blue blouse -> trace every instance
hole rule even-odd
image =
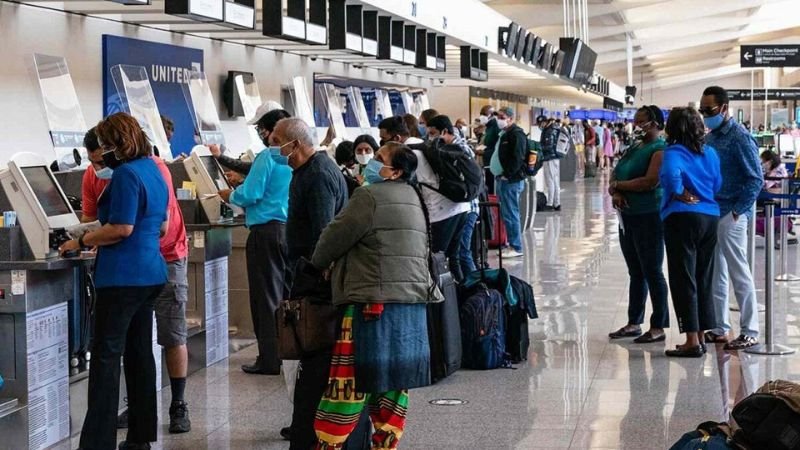
[[[98,200],[98,218],[102,224],[133,225],[133,231],[131,235],[117,243],[99,248],[96,262],[95,277],[96,288],[115,287],[154,286],[167,283],[167,269],[165,261],[160,251],[159,239],[161,225],[167,218],[168,189],[156,164],[151,158],[140,158],[128,162],[114,170],[111,182]]]
[[[660,175],[660,183],[663,190],[663,195],[661,205],[661,213],[662,221],[672,213],[681,212],[697,213],[715,216],[720,216],[720,209],[715,199],[716,193],[721,189],[722,179],[720,172],[720,161],[715,150],[711,147],[704,145],[702,154],[698,154],[681,145],[674,144],[665,148]],[[688,204],[673,198],[682,194],[686,190],[700,200],[695,204]]]

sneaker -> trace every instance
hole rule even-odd
[[[524,256],[523,252],[519,252],[512,248],[507,248],[502,251],[501,256],[504,258],[519,258]]]
[[[189,419],[188,406],[186,402],[172,402],[169,412],[170,420],[169,432],[173,434],[184,433],[191,431],[191,423]]]
[[[734,351],[738,350],[742,350],[758,345],[758,339],[754,337],[743,334],[726,344],[724,348],[726,350],[730,350]]]

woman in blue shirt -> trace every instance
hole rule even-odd
[[[125,450],[150,449],[149,443],[157,440],[156,370],[152,350],[152,326],[154,302],[167,280],[167,267],[160,251],[159,237],[167,230],[168,189],[156,164],[150,157],[153,148],[135,118],[125,113],[117,113],[100,122],[96,128],[106,165],[113,170],[111,182],[98,200],[98,218],[103,226],[78,240],[65,243],[60,250],[64,252],[89,247],[98,247],[95,272],[96,302],[89,384],[88,408],[80,439],[80,449],[109,450],[116,448],[117,416],[119,393],[120,357],[124,354],[124,366],[130,419],[127,438],[118,448]]]
[[[680,331],[686,334],[686,342],[675,349],[666,351],[666,356],[683,357],[700,357],[704,355],[703,332],[716,326],[712,289],[713,285],[714,254],[717,241],[717,224],[720,212],[715,196],[721,187],[720,161],[715,150],[704,144],[705,128],[701,117],[694,108],[676,108],[671,111],[666,127],[667,141],[669,145],[665,150],[660,175],[660,181],[663,191],[661,214],[664,224],[669,276],[669,283]]]

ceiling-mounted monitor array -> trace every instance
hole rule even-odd
[[[327,0],[263,0],[262,18],[263,22],[263,35],[268,36],[316,45],[324,45],[328,42],[327,37],[328,33],[327,26]]]
[[[394,20],[388,16],[378,16],[378,59],[389,60],[399,63],[405,63],[404,56],[404,39],[405,33],[403,20]]]
[[[587,84],[590,80],[594,72],[597,55],[588,45],[579,39],[575,38],[561,38],[559,42],[560,49],[565,52],[564,64],[559,72],[562,76],[571,79],[582,85]]]
[[[363,45],[363,6],[351,4],[347,4],[346,0],[330,0],[329,5],[329,14],[330,26],[329,35],[330,39],[329,46],[331,50],[347,50],[359,54],[363,54],[364,50]]]
[[[461,68],[461,78],[477,81],[488,81],[488,52],[484,52],[479,49],[468,46],[460,46]]]
[[[212,23],[236,29],[255,29],[255,15],[254,0],[165,0],[165,13],[179,17],[205,23]],[[128,0],[122,0],[121,3],[128,4],[149,4]]]

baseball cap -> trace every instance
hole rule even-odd
[[[538,124],[540,123],[548,120],[548,117],[544,115],[541,115],[537,117],[536,122]]]
[[[273,100],[269,100],[259,106],[254,116],[246,123],[249,125],[253,125],[257,124],[260,119],[265,115],[271,111],[279,109],[283,109],[282,108],[281,104]]]

